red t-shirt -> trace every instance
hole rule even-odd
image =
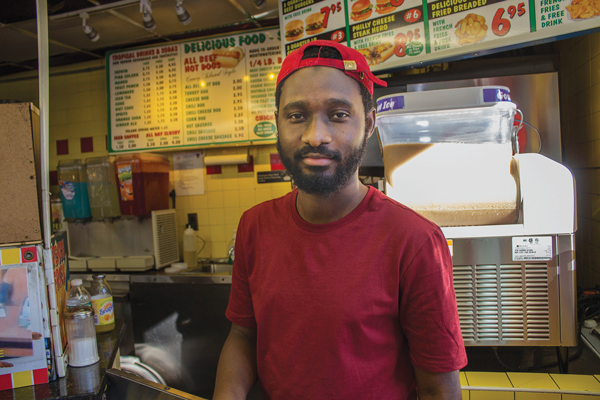
[[[447,243],[439,227],[371,187],[368,194],[358,207],[342,219],[328,224],[311,224],[301,218],[295,209],[297,191],[256,206],[243,214],[237,233],[231,293],[226,316],[232,323],[257,330],[257,368],[265,399],[417,399],[413,366],[429,372],[449,372],[465,367],[467,360],[459,324],[452,275],[452,264]]]

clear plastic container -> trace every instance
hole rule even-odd
[[[115,326],[114,311],[113,298],[112,293],[108,284],[105,280],[105,275],[94,275],[90,291],[92,302],[92,306],[95,312],[94,319],[96,333],[112,331]]]
[[[88,195],[85,169],[85,165],[78,159],[74,160],[60,161],[57,170],[61,193],[61,199],[63,206],[63,212],[65,219],[86,219],[91,217],[91,213]]]
[[[518,219],[520,202],[518,175],[512,156],[515,131],[513,125],[516,107],[510,100],[509,89],[505,87],[472,87],[396,94],[378,98],[377,128],[382,148],[388,196],[406,205],[441,226],[490,225],[515,223]]]
[[[66,310],[77,308],[75,307],[88,307],[92,308],[92,301],[90,293],[82,286],[82,279],[72,279],[71,282],[71,288],[67,294],[66,301]]]
[[[196,238],[196,232],[192,229],[190,225],[187,225],[184,233],[183,242],[183,259],[184,263],[186,263],[188,267],[193,268],[197,266],[197,261]]]
[[[90,365],[99,361],[96,337],[96,332],[94,328],[94,311],[88,307],[77,307],[72,309],[67,310],[64,315],[65,319],[65,327],[68,344],[69,361],[69,365],[73,367],[81,367]]]
[[[170,165],[167,156],[151,154],[132,154],[117,157],[115,164],[117,179],[119,186],[119,192],[120,210],[122,215],[145,215],[154,210],[161,210],[169,208],[169,175]]]
[[[120,207],[114,166],[109,157],[86,158],[87,186],[92,218],[95,220],[102,220],[106,218],[112,218],[120,216]]]

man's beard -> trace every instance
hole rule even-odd
[[[351,149],[353,150],[343,158],[340,152],[331,150],[324,146],[313,147],[308,145],[295,152],[292,156],[283,149],[278,135],[277,139],[277,149],[279,153],[281,162],[291,176],[294,184],[300,190],[306,193],[316,195],[329,195],[343,188],[350,180],[360,165],[366,153],[366,149],[368,136],[365,133],[363,141],[359,147]],[[320,154],[329,158],[338,163],[333,173],[325,172],[332,166],[303,166],[310,172],[304,172],[300,164],[305,155],[310,153]]]

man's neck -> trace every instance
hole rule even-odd
[[[299,190],[296,203],[296,207],[299,214],[305,221],[315,224],[323,224],[336,221],[351,213],[362,201],[368,192],[368,188],[361,183],[358,179],[354,179],[348,185],[332,194],[325,196],[308,194]]]

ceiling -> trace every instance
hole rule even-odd
[[[175,12],[176,0],[151,0],[152,16],[156,23],[154,31],[143,27],[139,0],[48,0],[48,26],[50,67],[104,58],[106,52],[112,50],[159,43],[233,31],[278,25],[278,0],[186,0],[181,4],[191,16],[191,22],[186,25],[180,23]],[[0,76],[37,69],[37,39],[36,0],[0,0]],[[86,24],[96,30],[100,36],[99,40],[91,42],[82,30],[81,11],[89,14]]]

